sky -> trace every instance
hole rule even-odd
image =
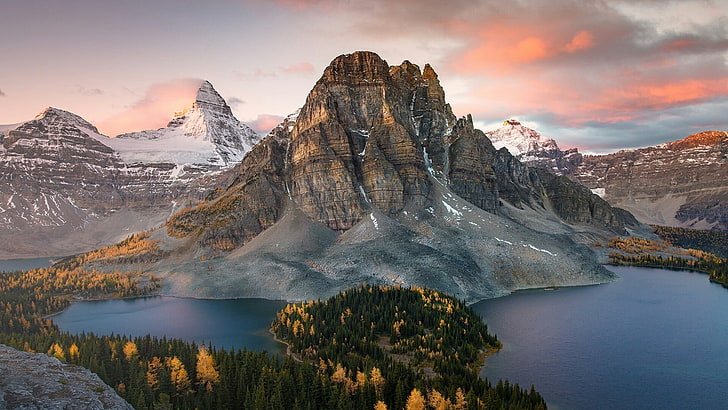
[[[83,116],[107,135],[163,127],[175,113],[191,103],[200,80],[209,80],[240,119],[263,134],[300,106],[328,63],[337,56],[360,50],[375,51],[392,66],[407,60],[420,66],[433,65],[456,116],[471,114],[477,126],[485,131],[497,128],[505,119],[514,118],[557,141],[562,148],[578,147],[581,151],[597,153],[651,145],[683,138],[703,130],[728,130],[728,0],[509,0],[124,0],[0,0],[0,125],[29,121],[49,105]]]

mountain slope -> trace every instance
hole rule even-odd
[[[227,167],[236,164],[261,138],[249,127],[235,118],[230,108],[208,81],[203,81],[192,105],[174,116],[166,128],[122,134],[112,139],[101,140],[104,144],[112,147],[119,152],[125,162],[171,162],[177,164],[189,163],[215,165]]]
[[[593,253],[573,240],[588,241],[625,232],[625,224],[635,222],[585,189],[572,189],[573,181],[542,179],[537,170],[527,167],[503,150],[497,151],[483,133],[474,128],[470,117],[456,119],[447,105],[436,72],[427,65],[423,70],[409,62],[391,67],[374,53],[360,52],[335,58],[311,91],[298,116],[287,119],[250,152],[234,170],[237,176],[228,186],[195,207],[185,209],[168,219],[167,230],[152,233],[171,257],[142,267],[165,277],[166,293],[188,296],[219,297],[259,296],[292,299],[320,298],[360,282],[431,286],[471,300],[498,295],[514,289],[541,286],[600,283],[614,278],[598,264]],[[566,210],[557,203],[565,196],[575,199]],[[573,212],[584,217],[564,220],[559,216]]]
[[[231,116],[229,108],[208,83],[204,83],[186,117],[178,117],[180,125],[171,132],[160,130],[161,140],[122,140],[101,135],[93,125],[77,115],[55,108],[47,108],[31,121],[3,128],[0,134],[0,238],[5,244],[0,251],[0,258],[58,256],[81,252],[119,241],[128,234],[158,226],[176,209],[198,202],[220,184],[225,184],[226,172],[211,179],[247,151],[258,138]],[[174,162],[130,162],[136,151],[148,160],[168,160]]]

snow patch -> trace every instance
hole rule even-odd
[[[463,216],[462,212],[459,211],[446,202],[444,201],[442,201],[442,203],[445,207],[448,212],[459,217],[461,217]]]
[[[373,213],[370,213],[370,218],[372,221],[376,230],[379,230],[379,226],[378,222]]]
[[[499,242],[505,243],[509,245],[513,245],[513,243],[509,241],[500,239],[501,238],[495,237],[494,238],[495,240]]]
[[[597,195],[601,197],[602,198],[604,198],[605,194],[605,188],[595,188],[591,189],[591,191],[592,193]]]
[[[521,246],[526,247],[527,247],[540,252],[546,253],[552,256],[556,256],[556,254],[544,249],[538,248],[530,244],[524,244]]]

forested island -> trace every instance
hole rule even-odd
[[[98,255],[88,254],[52,267],[22,272],[0,272],[0,342],[23,351],[45,353],[66,362],[80,365],[96,373],[137,409],[192,408],[221,409],[385,409],[448,408],[463,409],[547,408],[543,398],[532,388],[528,391],[500,380],[495,386],[477,376],[484,354],[501,346],[479,317],[461,301],[431,290],[365,286],[347,291],[327,301],[290,305],[278,313],[271,327],[277,336],[291,346],[292,355],[287,357],[273,353],[242,350],[228,351],[175,339],[86,334],[74,335],[59,330],[48,316],[65,308],[74,300],[145,296],[156,293],[161,283],[154,276],[140,272],[116,272],[111,274],[82,269],[78,262]],[[123,247],[155,248],[142,236],[128,241]],[[125,256],[125,248],[108,248],[104,255]]]

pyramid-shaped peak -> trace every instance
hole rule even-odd
[[[428,62],[424,67],[423,72],[423,78],[426,79],[437,79],[438,77],[437,73],[434,70]]]
[[[198,103],[203,103],[216,105],[221,106],[225,106],[227,105],[225,101],[215,89],[209,81],[205,80],[201,84],[198,90],[195,101]]]
[[[46,123],[63,123],[88,129],[96,133],[99,133],[96,127],[78,115],[64,110],[53,107],[47,107],[38,114],[34,119],[34,120]]]
[[[509,125],[514,126],[521,125],[521,124],[518,120],[514,119],[508,119],[503,122],[503,126],[507,126]]]

